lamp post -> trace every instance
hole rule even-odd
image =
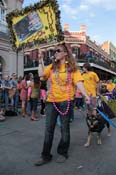
[[[18,77],[18,48],[16,51],[16,73]]]

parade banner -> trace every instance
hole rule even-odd
[[[6,19],[8,23],[8,28],[9,26],[11,36],[10,38],[11,44],[12,42],[13,49],[20,49],[28,47],[32,47],[32,46],[37,44],[39,45],[48,43],[56,41],[60,41],[64,39],[63,36],[63,34],[60,22],[60,14],[59,7],[57,1],[58,0],[44,0],[37,3],[32,6],[29,6],[19,11],[17,10],[12,12],[7,15]]]

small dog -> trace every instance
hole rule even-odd
[[[102,144],[101,137],[101,133],[104,128],[107,127],[108,133],[107,135],[109,136],[111,135],[110,124],[102,117],[97,113],[97,116],[92,115],[88,114],[87,113],[86,122],[89,130],[88,132],[88,136],[86,144],[83,146],[87,147],[91,144],[92,134],[94,132],[98,133],[97,134],[97,142],[100,146]]]

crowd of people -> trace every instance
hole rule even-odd
[[[72,55],[68,47],[65,43],[63,43],[56,46],[55,51],[55,58],[50,66],[44,67],[43,56],[40,50],[39,57],[39,65],[38,72],[39,76],[46,80],[50,80],[50,86],[48,91],[48,95],[46,101],[46,117],[45,134],[43,146],[40,159],[35,163],[36,166],[40,166],[49,162],[52,160],[52,156],[51,152],[54,134],[56,123],[60,121],[61,134],[61,138],[57,147],[58,157],[56,161],[60,163],[64,162],[69,157],[68,152],[70,145],[70,120],[74,119],[74,109],[75,105],[79,110],[80,106],[83,107],[83,101],[85,101],[88,106],[87,114],[91,114],[95,118],[97,113],[96,110],[97,105],[96,100],[96,96],[99,95],[102,87],[99,78],[97,74],[91,70],[90,64],[86,63],[83,66],[83,74],[81,74],[79,68]],[[88,139],[85,145],[87,147],[89,143]],[[108,89],[109,82],[106,88]]]
[[[21,103],[21,115],[24,119],[29,114],[31,121],[37,121],[38,119],[37,115],[38,99],[41,103],[40,116],[46,116],[45,133],[44,141],[40,159],[35,164],[36,166],[40,166],[49,162],[52,160],[52,156],[51,152],[54,134],[56,124],[58,118],[60,122],[61,134],[61,138],[58,145],[57,150],[58,155],[57,162],[64,162],[69,157],[68,152],[70,145],[70,124],[74,119],[74,109],[81,110],[87,105],[88,107],[87,114],[89,115],[96,116],[96,109],[97,105],[96,100],[96,96],[107,92],[110,93],[116,88],[116,84],[111,80],[104,81],[104,80],[101,81],[96,73],[92,71],[89,63],[85,63],[83,66],[83,71],[84,72],[80,73],[80,69],[72,55],[68,47],[65,43],[57,45],[54,50],[55,58],[51,64],[45,67],[44,64],[42,51],[40,49],[38,57],[39,61],[38,74],[34,74],[30,73],[22,77],[17,77],[16,73],[13,73],[10,78],[8,75],[4,75],[0,82],[0,121],[5,120],[5,112],[10,110],[14,111],[18,116],[19,108],[19,103]],[[90,140],[87,140],[85,146],[88,146]],[[46,83],[48,79],[49,83]]]
[[[30,86],[32,86],[32,84],[33,80],[37,81],[38,78],[39,83],[40,83],[37,91],[39,92],[37,95],[38,100],[41,101],[41,109],[40,114],[44,116],[45,114],[45,103],[47,95],[47,83],[44,79],[39,80],[39,78],[36,73],[34,80],[33,78],[34,74],[30,73],[23,77],[17,77],[16,73],[12,73],[11,77],[7,75],[4,75],[0,81],[0,116],[2,116],[5,112],[6,111],[10,110],[15,111],[18,115],[19,104],[21,104],[22,110],[22,116],[24,117],[27,115],[31,115],[30,106],[30,94],[31,96]],[[115,88],[115,84],[111,79],[109,80],[100,80],[100,91],[99,91],[101,94],[109,92],[110,94]],[[74,105],[75,109],[80,110],[82,110],[85,106],[85,104],[84,99],[82,94],[78,88],[76,88],[75,91],[74,101]],[[86,64],[85,64],[86,66],[88,65]],[[85,75],[84,73],[83,76]]]
[[[47,94],[47,86],[46,81],[41,81],[37,73],[34,75],[31,73],[28,74],[23,77],[17,77],[16,73],[12,73],[11,77],[7,75],[4,75],[0,81],[0,121],[3,121],[7,118],[4,116],[11,115],[11,116],[18,115],[20,112],[21,114],[21,115],[24,119],[28,114],[33,122],[37,120],[36,114],[38,105],[38,100],[39,102],[41,98],[41,108],[40,115],[43,116],[45,115],[45,101]],[[12,110],[12,114],[11,112]]]

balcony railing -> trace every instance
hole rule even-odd
[[[105,68],[110,70],[114,72],[116,72],[116,68],[111,67],[109,63],[108,65],[108,63],[104,61],[105,62],[98,60],[100,59],[95,59],[91,57],[89,58],[84,57],[80,59],[78,59],[78,63],[79,62],[83,63],[82,62],[94,63]]]
[[[33,68],[38,67],[38,61],[36,62],[28,62],[24,64],[24,68]]]
[[[24,64],[24,68],[33,68],[38,67],[38,61],[31,61],[33,62],[30,61]],[[48,59],[44,60],[44,65],[46,66],[50,64],[51,64],[51,59],[50,58],[46,58]]]
[[[105,68],[110,70],[114,72],[116,72],[116,68],[111,67],[111,65],[106,62],[100,61],[100,60],[96,58],[96,59],[91,57],[89,58],[84,57],[79,59],[78,58],[78,63],[88,62],[89,63],[94,63]],[[28,62],[24,64],[24,68],[33,68],[38,67],[38,61],[33,62],[32,60],[32,62]],[[49,58],[48,58],[45,60],[44,61],[45,66],[49,65],[51,63],[51,59]]]

